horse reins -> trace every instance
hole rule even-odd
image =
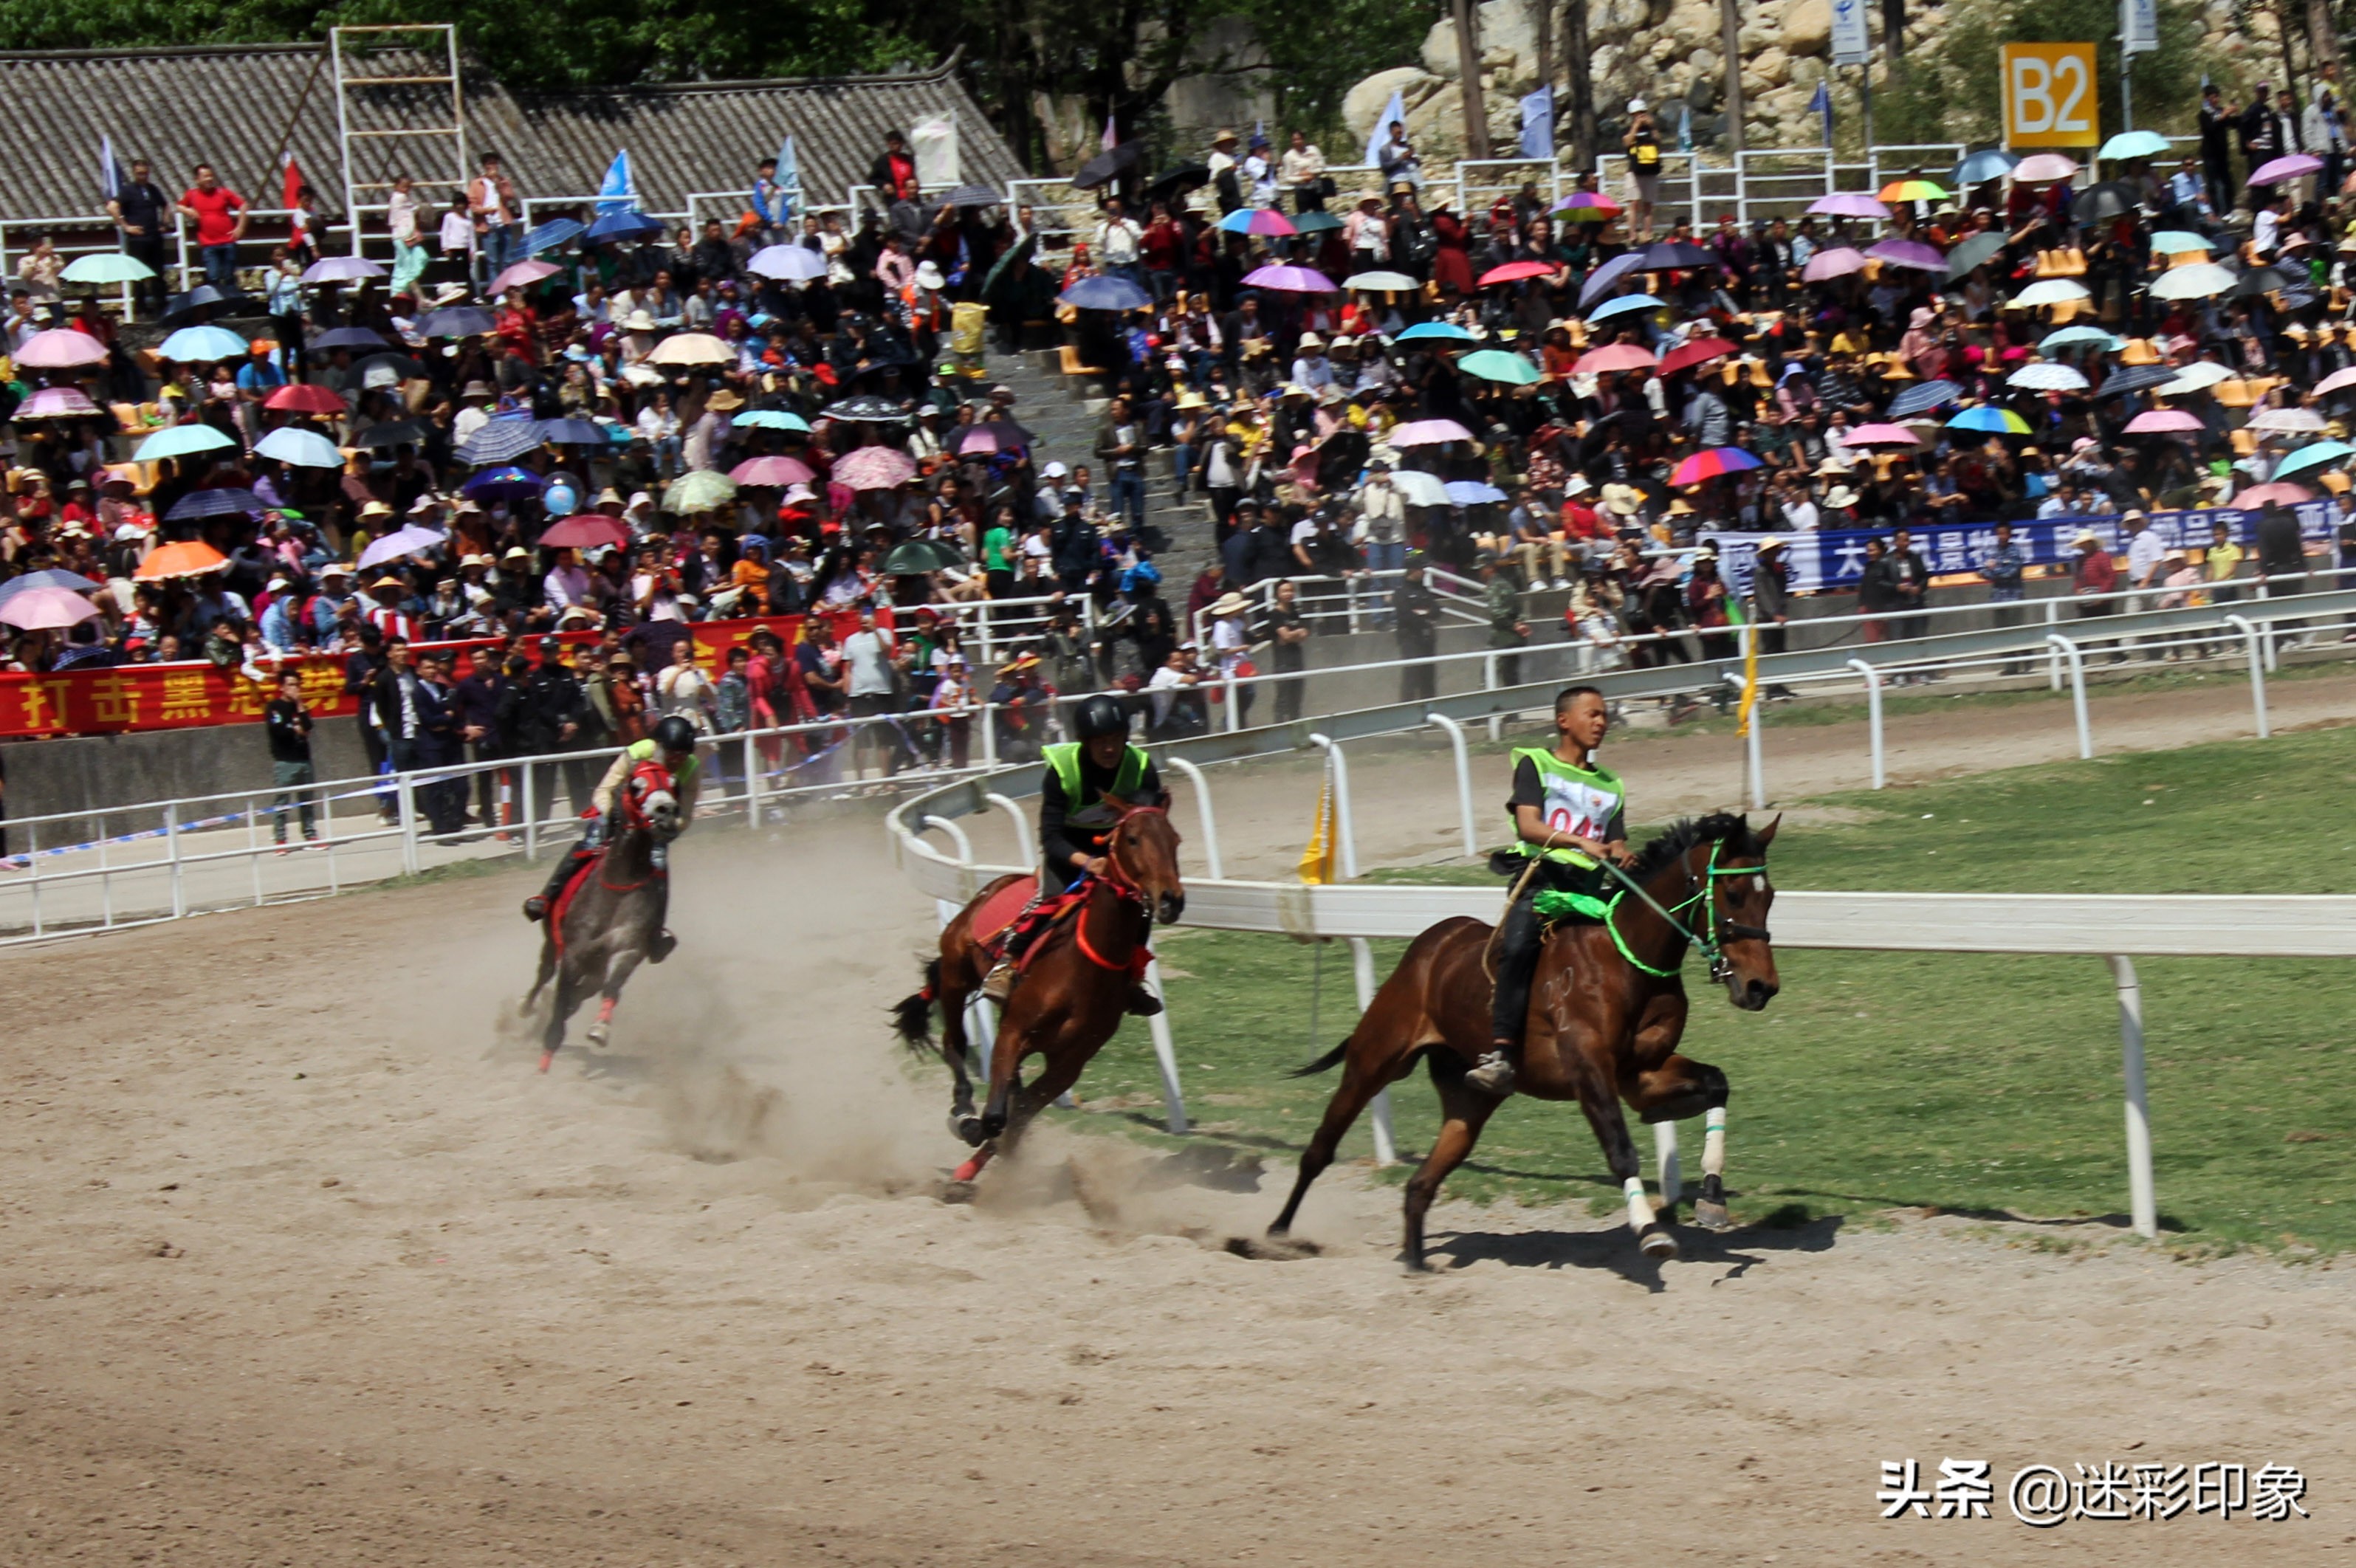
[[[1151,901],[1119,857],[1119,827],[1131,816],[1149,814],[1167,816],[1165,808],[1155,806],[1133,806],[1120,813],[1108,836],[1105,857],[1108,873],[1095,878],[1119,896],[1137,905],[1147,926],[1148,940],[1155,919]],[[1083,956],[1097,966],[1108,970],[1126,970],[1131,965],[1109,962],[1096,952],[1086,933],[1086,908],[1073,923],[1075,941]]]
[[[1721,868],[1716,863],[1723,843],[1713,843],[1707,869],[1697,877],[1687,865],[1687,871],[1693,891],[1673,907],[1665,908],[1642,885],[1607,859],[1599,863],[1624,887],[1608,906],[1603,923],[1622,956],[1635,968],[1660,978],[1676,975],[1677,968],[1659,968],[1636,957],[1617,928],[1616,912],[1621,901],[1630,891],[1662,918],[1671,930],[1705,954],[1712,980],[1722,980],[1730,970],[1723,953],[1722,942],[1749,939],[1772,941],[1768,929],[1735,922],[1718,911],[1717,877],[1765,874],[1765,865]],[[1676,916],[1698,901],[1705,905],[1700,934],[1687,928]]]

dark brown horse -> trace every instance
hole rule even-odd
[[[980,1151],[958,1171],[957,1180],[969,1182],[995,1153],[1012,1153],[1031,1118],[1069,1089],[1118,1027],[1141,975],[1153,923],[1176,922],[1183,913],[1185,894],[1176,861],[1180,837],[1161,807],[1123,806],[1106,840],[1106,872],[1090,880],[1079,909],[1034,940],[1021,978],[1004,1006],[990,1062],[989,1094],[981,1112],[976,1115],[967,1062],[966,1008],[995,959],[972,933],[975,912],[1019,878],[1000,878],[982,890],[940,933],[939,955],[926,965],[926,985],[894,1008],[897,1031],[913,1051],[931,1048],[930,1012],[937,1003],[945,1019],[938,1052],[955,1075],[950,1129]],[[1025,1086],[1019,1077],[1021,1062],[1033,1054],[1045,1058],[1040,1076]]]
[[[1680,967],[1693,938],[1706,949],[1712,975],[1739,1008],[1762,1010],[1780,987],[1765,921],[1772,898],[1764,859],[1781,818],[1754,835],[1744,817],[1720,814],[1677,825],[1645,847],[1628,873],[1646,896],[1621,895],[1608,921],[1557,926],[1546,941],[1534,978],[1518,1092],[1550,1100],[1578,1100],[1626,1198],[1630,1222],[1646,1256],[1675,1257],[1678,1243],[1644,1197],[1639,1156],[1620,1109],[1622,1100],[1649,1124],[1708,1115],[1703,1186],[1695,1218],[1709,1229],[1727,1226],[1722,1172],[1727,1080],[1722,1071],[1676,1053],[1689,1010]],[[1305,1076],[1344,1062],[1344,1077],[1301,1159],[1298,1182],[1269,1234],[1286,1235],[1311,1183],[1330,1165],[1341,1138],[1369,1099],[1425,1059],[1445,1115],[1430,1152],[1406,1187],[1404,1253],[1409,1268],[1424,1268],[1424,1218],[1443,1179],[1469,1156],[1485,1122],[1502,1102],[1464,1084],[1464,1072],[1489,1047],[1492,986],[1486,959],[1493,927],[1465,917],[1439,923],[1416,939],[1344,1043],[1296,1075]],[[1662,1194],[1668,1219],[1680,1195]]]
[[[569,1019],[592,991],[602,991],[601,1009],[587,1036],[593,1044],[604,1044],[622,986],[660,939],[667,906],[667,870],[657,865],[657,849],[675,837],[680,826],[673,774],[658,761],[639,762],[616,798],[616,832],[578,880],[568,899],[548,912],[537,976],[517,1012],[527,1017],[553,975],[557,981],[543,1034],[540,1071],[547,1072],[564,1039]]]

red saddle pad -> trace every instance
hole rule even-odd
[[[969,929],[974,939],[982,943],[992,941],[1007,928],[1029,902],[1036,891],[1037,878],[1033,875],[1018,878],[987,897],[974,912],[969,923]]]

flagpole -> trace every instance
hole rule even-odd
[[[286,122],[276,155],[272,161],[269,177],[283,178],[285,157],[291,146],[292,136],[300,116],[328,59],[329,48],[322,46],[313,69]],[[357,213],[347,213],[347,220],[352,224],[353,254],[359,254],[359,224]]]

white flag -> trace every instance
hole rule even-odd
[[[926,190],[940,190],[960,183],[961,177],[955,112],[948,112],[916,122],[911,129],[910,140],[918,182]]]

